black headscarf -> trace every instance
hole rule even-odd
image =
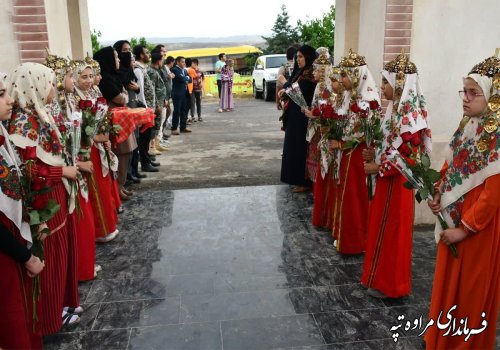
[[[288,87],[294,82],[303,74],[307,72],[308,73],[312,74],[312,66],[314,61],[317,57],[316,49],[311,46],[307,45],[302,45],[297,51],[303,55],[305,59],[305,65],[302,69],[298,68],[297,60],[295,57],[293,72],[286,84],[285,82],[284,88]]]
[[[120,79],[124,87],[127,88],[131,81],[138,81],[131,67],[131,61],[132,57],[130,52],[122,52],[123,44],[127,44],[131,46],[130,42],[126,40],[120,40],[114,43],[113,48],[117,51],[120,61],[120,66],[119,71]]]
[[[116,69],[115,56],[115,49],[110,46],[101,49],[94,54],[93,59],[100,63],[101,70],[101,74],[102,78],[99,84],[99,88],[105,98],[109,101],[111,101],[123,91],[123,86],[118,72]]]

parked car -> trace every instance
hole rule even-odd
[[[256,61],[252,75],[253,87],[253,96],[257,98],[261,97],[267,101],[275,100],[275,94],[277,74],[280,67],[287,62],[286,55],[284,54],[274,54],[272,55],[264,55],[259,57]]]

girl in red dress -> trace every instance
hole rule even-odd
[[[57,333],[63,324],[62,315],[64,306],[78,307],[76,268],[76,245],[70,242],[76,238],[70,220],[69,212],[74,209],[75,203],[73,190],[78,171],[76,166],[67,166],[65,153],[64,120],[62,113],[55,113],[57,104],[49,105],[55,97],[54,81],[55,77],[54,71],[40,64],[24,63],[16,68],[11,78],[12,83],[9,87],[9,92],[16,103],[9,126],[9,136],[23,159],[27,156],[26,147],[36,147],[36,165],[34,171],[36,175],[47,179],[52,184],[52,192],[39,196],[46,199],[52,198],[61,206],[56,215],[45,224],[50,232],[44,239],[45,260],[47,265],[41,277],[41,302],[39,319],[42,335]],[[69,314],[63,319],[67,323],[73,323],[79,320],[78,316]]]
[[[8,134],[1,122],[10,119],[14,102],[7,92],[5,84],[5,74],[0,73],[0,264],[1,268],[0,281],[0,330],[0,348],[7,349],[39,349],[42,345],[40,333],[34,331],[33,324],[32,282],[31,278],[40,273],[44,267],[44,263],[37,257],[33,255],[28,247],[31,245],[32,239],[30,227],[23,219],[23,213],[22,192],[20,184],[20,178],[19,159],[14,147],[10,142]]]
[[[431,154],[431,132],[428,126],[426,104],[420,86],[416,67],[405,54],[401,54],[384,66],[382,87],[382,91],[389,102],[382,124],[383,138],[381,145],[377,147],[375,160],[372,160],[370,152],[365,152],[366,165],[365,169],[368,174],[377,174],[375,195],[370,207],[366,251],[361,281],[362,285],[368,288],[368,294],[381,298],[386,297],[397,298],[409,295],[411,291],[411,269],[414,210],[414,191],[403,186],[406,180],[395,167],[391,165],[387,158],[388,154],[397,154],[412,161],[409,157],[418,153]]]
[[[364,170],[364,162],[361,154],[366,147],[365,135],[362,126],[362,119],[371,118],[378,118],[380,111],[380,100],[375,82],[365,62],[365,58],[351,51],[348,56],[343,57],[335,71],[339,76],[338,96],[342,96],[342,107],[338,110],[338,114],[347,114],[348,120],[342,140],[338,145],[342,150],[340,165],[338,189],[335,198],[333,218],[333,235],[338,252],[342,254],[359,254],[364,252],[365,248],[367,220],[368,214],[368,193],[367,180]]]

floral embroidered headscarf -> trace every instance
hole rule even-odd
[[[489,57],[475,66],[465,79],[470,78],[477,82],[483,91],[484,96],[488,104],[488,113],[480,117],[466,118],[454,134],[446,152],[444,172],[440,186],[441,196],[441,204],[444,216],[450,227],[456,227],[461,221],[460,215],[465,195],[471,190],[485,182],[488,177],[500,174],[500,163],[499,159],[500,145],[500,130],[499,126],[500,116],[500,59],[496,57]],[[438,222],[435,231],[437,241],[441,229]]]
[[[19,230],[22,237],[27,241],[31,243],[32,239],[30,227],[27,222],[23,221],[23,206],[21,192],[20,172],[19,165],[20,161],[17,154],[14,149],[9,140],[9,135],[1,122],[0,124],[0,210],[8,219],[12,221]],[[6,85],[6,74],[0,71],[0,81]]]

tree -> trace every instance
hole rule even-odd
[[[335,20],[335,6],[331,4],[329,12],[325,13],[322,18],[313,19],[305,22],[299,20],[297,24],[297,29],[300,34],[300,40],[316,48],[321,47],[327,47],[333,53],[334,42]]]
[[[285,53],[287,48],[292,44],[298,42],[299,36],[296,28],[292,27],[289,23],[289,16],[284,3],[281,7],[281,13],[278,14],[276,21],[272,29],[273,34],[269,37],[262,37],[267,43],[267,47],[265,50],[265,54],[270,54]]]
[[[145,46],[149,51],[150,52],[153,50],[156,45],[157,44],[150,43],[147,41],[145,37],[141,37],[138,39],[134,37],[133,36],[130,40],[131,47],[132,49],[137,45],[139,44]]]
[[[90,34],[91,36],[92,51],[93,53],[94,54],[103,47],[99,41],[99,37],[102,35],[100,31],[95,31],[97,30],[93,29]]]

